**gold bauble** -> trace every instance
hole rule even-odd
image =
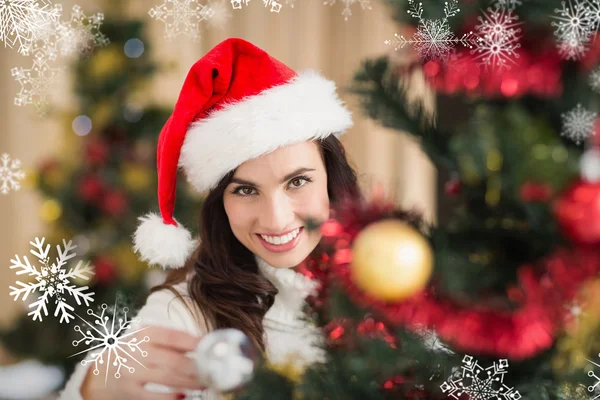
[[[414,295],[425,287],[430,278],[433,268],[433,254],[428,242],[418,230],[399,220],[390,220],[377,222],[367,226],[356,238],[353,245],[353,255],[350,267],[352,278],[357,287],[376,299],[387,301],[401,301]]]

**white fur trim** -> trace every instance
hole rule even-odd
[[[300,74],[288,83],[274,87],[213,112],[208,117],[193,123],[188,130],[181,151],[179,166],[184,168],[188,180],[200,193],[215,187],[222,177],[246,161],[268,153],[278,148],[308,140],[324,138],[332,134],[340,135],[353,125],[350,112],[338,97],[334,82],[326,79],[316,72],[310,70]]]
[[[179,268],[183,266],[198,244],[197,240],[192,239],[190,232],[178,223],[178,226],[164,224],[162,217],[154,213],[151,213],[139,218],[141,222],[134,235],[134,251],[140,255],[141,260],[147,262],[151,265],[159,265],[165,269],[170,268]]]

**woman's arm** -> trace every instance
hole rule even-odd
[[[194,303],[186,300],[187,306],[169,290],[162,290],[151,294],[137,315],[140,320],[139,324],[133,324],[127,332],[136,330],[143,326],[158,326],[183,332],[198,337],[207,333],[209,328],[195,307]],[[59,400],[83,400],[89,398],[83,396],[88,385],[93,376],[90,369],[90,363],[84,366],[79,363],[60,395]],[[145,389],[151,392],[172,393],[176,391],[162,384],[149,383],[145,385]],[[185,297],[185,282],[175,287]],[[128,372],[124,370],[120,379],[123,379]],[[144,358],[140,356],[139,361],[144,365]],[[194,311],[196,317],[191,313],[188,306]],[[150,344],[153,338],[149,334]],[[114,373],[114,371],[109,370],[109,374]],[[136,365],[138,369],[143,367]],[[116,379],[111,376],[112,380]]]

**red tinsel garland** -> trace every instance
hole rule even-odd
[[[466,306],[447,298],[436,295],[433,285],[409,300],[397,303],[388,303],[371,298],[355,286],[350,276],[351,244],[360,231],[368,224],[386,218],[397,218],[416,223],[415,215],[393,210],[391,205],[373,203],[365,205],[348,203],[340,209],[335,220],[330,220],[323,227],[325,243],[328,235],[333,249],[332,254],[322,254],[320,259],[308,260],[307,272],[321,282],[321,289],[316,301],[317,306],[324,304],[331,279],[340,282],[353,301],[374,311],[376,317],[381,318],[387,323],[396,326],[400,325],[416,332],[423,328],[434,329],[442,341],[451,345],[459,351],[483,354],[500,358],[521,359],[532,357],[550,347],[568,312],[565,305],[571,302],[582,282],[600,272],[600,249],[585,248],[561,249],[535,265],[523,265],[518,272],[518,283],[507,291],[507,296],[515,305],[514,309],[497,309],[487,306]]]

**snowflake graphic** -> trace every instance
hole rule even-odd
[[[595,395],[596,396],[588,400],[595,400],[600,399],[600,376],[596,375],[594,371],[592,370],[588,372],[588,376],[592,378],[594,378],[595,382],[593,385],[588,386],[587,391]],[[588,361],[592,364],[597,367],[600,367],[600,364],[588,359]],[[600,354],[597,355],[600,357]]]
[[[578,60],[582,58],[587,52],[589,48],[589,40],[584,41],[572,34],[570,37],[564,40],[557,42],[557,46],[560,56],[565,59],[570,60]]]
[[[221,29],[225,26],[232,16],[228,6],[226,0],[208,0],[208,6],[213,12],[212,18],[208,19],[208,24],[212,27]]]
[[[263,0],[263,5],[264,3],[265,7],[271,6],[270,12],[274,12],[279,13],[281,9],[282,5],[274,0]]]
[[[6,47],[12,48],[16,44],[20,45],[18,50],[21,54],[28,45],[30,41],[35,39],[40,31],[44,30],[50,24],[60,16],[61,9],[61,5],[53,5],[47,0],[2,0],[0,3],[0,41],[3,41]]]
[[[130,374],[136,370],[133,366],[128,365],[128,361],[131,359],[143,367],[147,368],[136,358],[134,353],[138,352],[143,358],[149,354],[139,346],[150,341],[148,335],[138,341],[138,337],[131,337],[148,327],[129,331],[133,323],[139,323],[140,319],[136,317],[131,319],[128,318],[129,308],[125,307],[118,309],[116,300],[114,307],[110,310],[106,304],[102,304],[98,313],[88,308],[87,314],[93,317],[93,324],[76,314],[83,322],[83,327],[78,325],[73,329],[82,335],[81,339],[73,341],[72,345],[76,347],[83,343],[87,345],[86,349],[70,356],[76,356],[86,352],[90,352],[89,357],[80,362],[84,366],[90,363],[94,364],[93,374],[98,376],[100,372],[99,365],[106,364],[105,385],[108,379],[108,373],[110,365],[117,367],[113,377],[118,379],[121,375],[121,368],[125,368]]]
[[[576,60],[581,58],[587,52],[587,45],[593,32],[594,26],[597,26],[593,19],[593,12],[589,6],[587,0],[561,1],[561,8],[555,9],[555,15],[551,16],[556,20],[551,23],[555,28],[554,34],[556,36],[559,53],[563,58]]]
[[[242,9],[243,5],[248,6],[250,0],[231,0],[232,8],[235,9]]]
[[[200,35],[199,30],[201,21],[210,19],[213,15],[212,9],[198,3],[198,0],[164,0],[163,4],[154,7],[149,10],[149,15],[153,18],[165,23],[165,35],[166,39],[171,40],[180,35],[183,34],[189,37],[193,40],[200,40]]]
[[[590,136],[594,134],[594,127],[597,114],[587,110],[578,104],[576,108],[568,112],[561,115],[563,128],[561,135],[569,138],[578,144],[585,140]]]
[[[589,83],[591,88],[596,92],[600,93],[600,67],[597,67],[590,73],[589,78]]]
[[[340,0],[344,4],[344,8],[342,12],[343,17],[346,22],[352,14],[350,7],[354,4],[358,2],[363,10],[371,10],[372,8],[370,4],[370,0]],[[333,6],[336,2],[336,0],[325,0],[323,4]]]
[[[460,44],[465,47],[472,48],[474,39],[471,32],[465,34],[460,37],[456,37],[451,31],[448,22],[448,18],[455,16],[460,10],[458,7],[458,0],[451,0],[445,3],[444,11],[445,17],[442,19],[432,20],[422,19],[423,10],[422,3],[415,3],[415,0],[408,0],[409,4],[408,14],[420,21],[416,33],[410,38],[406,38],[401,35],[395,34],[394,39],[383,42],[389,45],[394,45],[394,50],[398,50],[408,44],[412,45],[423,61],[436,60],[446,61],[453,51],[456,44]]]
[[[0,193],[6,195],[11,189],[15,191],[20,190],[20,185],[19,181],[25,178],[25,173],[20,169],[21,163],[19,159],[12,160],[8,154],[4,153],[0,157]]]
[[[494,4],[494,6],[502,7],[511,10],[513,10],[519,6],[523,4],[521,0],[496,0]]]
[[[43,52],[46,58],[51,61],[56,60],[58,53],[64,56],[79,55],[85,56],[90,54],[95,47],[105,46],[109,44],[110,40],[99,30],[104,18],[103,14],[99,13],[89,17],[85,15],[80,7],[76,5],[72,9],[70,20],[64,22],[59,20],[55,21],[48,25],[48,28],[40,31],[36,39],[31,41],[24,49],[23,55],[36,55],[39,51]]]
[[[33,66],[29,69],[25,69],[21,67],[16,67],[11,70],[12,75],[16,81],[20,83],[21,89],[15,98],[14,104],[18,106],[23,106],[33,104],[40,116],[44,116],[47,112],[49,107],[48,95],[53,84],[61,72],[60,68],[54,68],[49,65],[49,56],[43,51],[38,51],[34,54],[33,61]]]
[[[50,61],[53,61],[57,59],[59,52],[59,48],[58,44],[60,40],[58,25],[58,22],[53,22],[47,26],[52,28],[41,30],[39,31],[36,37],[23,46],[22,53],[23,55],[28,56],[40,57]]]
[[[75,5],[72,9],[70,21],[57,23],[58,39],[58,45],[62,55],[72,55],[76,54],[87,55],[91,53],[95,47],[102,47],[108,45],[111,41],[99,30],[104,20],[104,13],[98,13],[88,17],[83,11],[80,6]]]
[[[466,355],[463,359],[462,373],[455,377],[451,377],[440,386],[443,392],[448,394],[451,398],[460,399],[463,394],[467,394],[471,400],[487,400],[493,398],[500,400],[517,400],[522,398],[519,392],[503,383],[504,375],[508,366],[508,360],[502,358],[498,363],[494,362],[493,366],[484,369],[474,360],[472,356]]]
[[[479,23],[476,27],[477,35],[477,39],[475,42],[475,49],[471,50],[471,54],[477,54],[476,59],[480,59],[482,64],[486,66],[498,67],[500,69],[509,67],[510,62],[514,63],[514,59],[519,57],[515,50],[521,47],[519,43],[521,30],[519,27],[518,16],[509,8],[501,6],[497,6],[494,8],[489,8],[482,16],[478,17]]]
[[[29,242],[34,248],[29,251],[38,259],[41,266],[39,270],[29,262],[28,258],[24,255],[23,262],[17,254],[11,262],[10,269],[20,269],[16,275],[26,274],[35,278],[35,282],[24,283],[19,281],[16,282],[19,287],[10,286],[10,294],[17,301],[21,295],[24,302],[30,294],[36,291],[40,293],[37,301],[28,306],[34,310],[28,313],[33,319],[42,321],[42,314],[48,316],[47,305],[52,297],[56,306],[54,317],[60,315],[60,322],[68,322],[75,317],[70,313],[75,309],[67,301],[66,294],[70,295],[79,306],[83,301],[87,307],[92,302],[94,293],[86,293],[88,286],[78,287],[69,280],[89,280],[93,274],[93,270],[89,263],[78,262],[76,267],[68,270],[64,268],[68,260],[76,256],[72,251],[77,247],[70,240],[67,244],[63,239],[63,249],[57,245],[58,256],[55,262],[50,265],[48,256],[50,245],[44,246],[45,238],[35,238],[35,242]]]

